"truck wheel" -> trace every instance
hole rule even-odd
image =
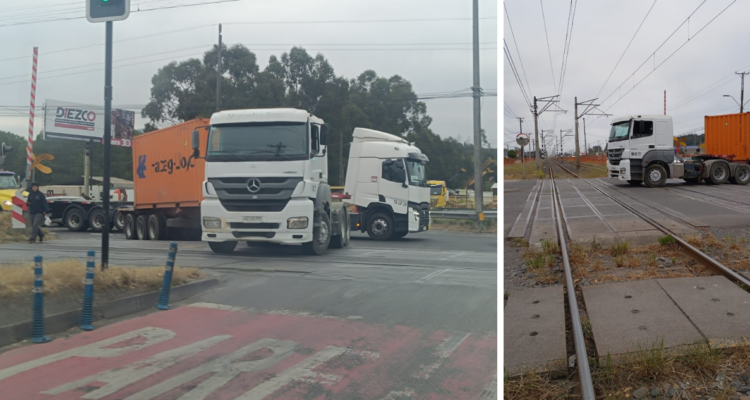
[[[123,229],[127,240],[138,240],[137,234],[135,228],[135,221],[134,214],[127,214],[124,218],[124,227]]]
[[[331,242],[331,226],[329,217],[326,213],[322,213],[320,227],[313,227],[313,241],[303,244],[306,253],[313,255],[323,255],[328,248]]]
[[[743,185],[747,185],[750,181],[750,166],[746,165],[741,165],[737,168],[735,177],[733,178],[736,184]]]
[[[644,181],[648,187],[660,187],[664,186],[667,176],[666,171],[661,165],[653,164],[647,168],[645,172],[645,179]]]
[[[124,230],[125,222],[125,217],[123,213],[119,211],[115,211],[115,212],[112,219],[112,225],[117,231],[121,232]]]
[[[147,228],[148,228],[148,236],[149,240],[164,240],[166,236],[166,219],[162,215],[158,214],[153,214],[149,216]]]
[[[630,185],[635,186],[639,186],[643,183],[642,182],[641,180],[629,180],[627,181]]]
[[[92,231],[97,232],[101,232],[103,229],[105,223],[105,219],[104,212],[100,207],[91,211],[88,218],[89,225]]]
[[[229,253],[233,252],[236,247],[237,243],[236,241],[228,241],[226,242],[208,242],[209,246],[214,253]]]
[[[136,225],[135,223],[137,237],[141,240],[149,240],[148,235],[147,229],[148,221],[148,216],[144,215],[139,215],[136,219]]]
[[[339,235],[331,237],[330,248],[343,248],[348,246],[350,237],[350,222],[348,217],[347,219],[348,213],[345,213],[343,220],[339,224]]]
[[[713,165],[710,172],[709,177],[711,183],[716,184],[721,184],[725,183],[728,179],[730,174],[728,166],[725,163],[721,162]]]
[[[88,227],[88,223],[82,210],[78,208],[71,208],[65,215],[64,222],[70,231],[78,232],[85,231]]]
[[[371,239],[376,240],[381,240],[383,241],[390,240],[393,235],[394,225],[391,217],[384,213],[374,213],[369,219],[367,226],[367,232]]]

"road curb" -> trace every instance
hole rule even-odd
[[[94,320],[116,318],[148,309],[154,307],[158,302],[160,292],[157,291],[131,296],[94,306]],[[52,334],[63,332],[79,324],[82,308],[47,316],[44,319],[46,334]],[[10,325],[0,326],[0,348],[24,340],[30,339],[32,331],[32,321],[30,320]],[[206,290],[219,283],[218,279],[212,278],[186,284],[172,288],[170,298],[171,302],[179,302]]]

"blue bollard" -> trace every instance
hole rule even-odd
[[[93,308],[94,286],[95,262],[95,251],[91,250],[87,252],[87,260],[84,297],[83,304],[82,315],[80,325],[80,329],[87,331],[94,330],[93,321]]]
[[[173,241],[170,245],[167,262],[165,268],[163,283],[159,299],[159,302],[156,308],[164,310],[170,310],[168,305],[170,292],[174,265],[177,249],[177,243]]]
[[[34,259],[35,263],[34,270],[35,277],[33,290],[34,296],[33,312],[32,335],[32,343],[43,343],[51,341],[49,337],[45,336],[44,321],[44,315],[43,306],[44,302],[43,295],[43,277],[42,256],[37,254]]]

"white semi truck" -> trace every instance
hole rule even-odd
[[[676,157],[673,141],[673,126],[671,117],[662,115],[635,115],[617,118],[612,121],[607,153],[607,169],[609,177],[635,185],[645,184],[649,187],[660,187],[665,185],[667,178],[682,179],[688,183],[698,183],[703,180],[710,184],[722,184],[728,182],[743,185],[750,183],[750,166],[747,158],[748,118],[746,113],[705,117],[706,124],[705,128],[706,154],[699,154],[684,160]]]
[[[340,248],[348,245],[350,233],[350,215],[342,203],[333,203],[328,182],[327,147],[327,127],[321,119],[302,110],[292,109],[249,109],[222,111],[212,114],[206,148],[202,149],[199,130],[192,131],[193,157],[205,157],[205,179],[203,183],[203,200],[200,204],[202,238],[215,253],[232,252],[239,241],[275,243],[287,245],[302,245],[309,253],[318,255],[324,253],[328,247]]]
[[[350,150],[343,202],[355,206],[355,211],[351,215],[351,229],[366,232],[373,240],[385,240],[401,238],[410,233],[426,231],[430,226],[430,189],[425,176],[425,165],[429,160],[419,149],[400,137],[371,129],[355,128]]]

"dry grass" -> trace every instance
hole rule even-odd
[[[528,162],[525,165],[525,175],[523,174],[521,161],[511,165],[503,165],[504,180],[515,180],[528,179],[526,180],[544,179],[546,176],[545,172],[541,169],[537,169],[534,161]]]
[[[0,244],[4,243],[8,243],[23,242],[28,240],[28,237],[26,236],[25,229],[12,229],[12,217],[10,212],[4,212],[0,211]],[[47,233],[46,228],[43,232]]]
[[[560,380],[553,380],[546,376],[543,376],[536,373],[529,373],[529,374],[513,378],[506,377],[504,383],[504,394],[503,398],[507,400],[528,400],[532,399],[539,400],[569,399],[573,386],[568,381]]]
[[[557,261],[556,256],[560,254],[560,250],[556,242],[546,239],[541,241],[541,248],[528,248],[523,252],[522,257],[527,268],[527,271],[534,274],[533,279],[543,284],[549,284],[556,283],[560,280],[554,270]]]
[[[626,354],[621,362],[614,362],[609,356],[602,362],[592,359],[592,373],[597,391],[605,394],[611,398],[630,398],[632,392],[640,387],[653,388],[669,388],[678,389],[677,381],[682,383],[684,388],[678,390],[686,392],[677,396],[681,398],[708,398],[728,400],[737,396],[736,387],[731,386],[733,382],[744,381],[749,373],[750,349],[747,345],[730,349],[713,349],[703,342],[699,342],[683,347],[679,352],[665,350],[662,340],[657,340],[649,347],[636,346]]]
[[[447,219],[433,218],[430,229],[435,230],[442,230],[463,232],[484,233],[497,233],[497,219],[486,219],[484,220],[480,229],[474,228],[475,220],[455,219]]]
[[[111,266],[103,272],[97,267],[94,286],[96,290],[118,289],[122,290],[139,289],[150,291],[160,289],[163,279],[164,267],[125,267]],[[44,284],[45,294],[52,296],[68,290],[80,290],[84,289],[85,267],[85,262],[77,260],[64,260],[44,263]],[[0,298],[6,298],[22,296],[31,290],[34,280],[33,263],[26,263],[18,265],[2,266],[2,274],[0,274]],[[172,286],[177,286],[200,278],[204,275],[196,267],[176,267],[173,272]]]

